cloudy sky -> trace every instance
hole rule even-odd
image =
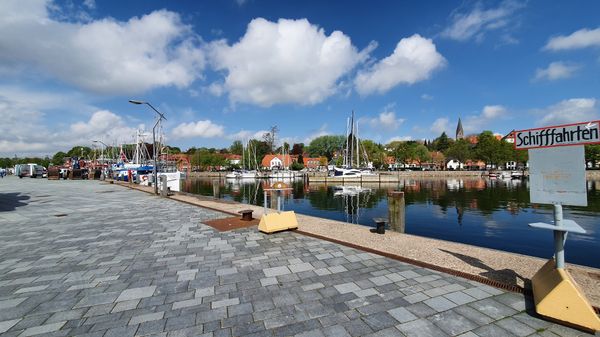
[[[453,135],[459,116],[467,134],[489,129],[498,133],[538,126],[600,119],[600,2],[596,1],[391,1],[275,1],[250,0],[188,1],[0,0],[0,156],[45,155],[99,139],[108,144],[131,142],[137,129],[151,131],[155,113],[147,106],[129,104],[131,98],[150,102],[167,117],[162,129],[169,143],[186,149],[191,146],[228,147],[233,140],[259,136],[272,125],[279,126],[281,140],[306,143],[318,135],[344,133],[346,119],[353,109],[359,119],[360,135],[384,143],[394,140],[433,138],[445,131]]]

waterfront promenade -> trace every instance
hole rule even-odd
[[[482,284],[292,232],[267,235],[258,232],[255,227],[221,233],[202,223],[208,220],[227,217],[231,215],[97,181],[51,181],[8,177],[0,181],[0,336],[296,336],[578,336],[587,334],[537,318],[531,311],[530,302],[520,294],[505,292]]]

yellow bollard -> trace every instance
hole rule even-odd
[[[556,320],[560,321],[568,325],[572,325],[593,331],[600,331],[600,319],[596,314],[579,287],[574,280],[565,269],[559,268],[555,268],[555,263],[554,259],[550,259],[532,278],[532,285],[536,312],[541,315]]]

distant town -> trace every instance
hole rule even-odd
[[[514,150],[514,137],[512,133],[504,135],[489,131],[465,135],[460,118],[453,138],[444,132],[437,138],[430,140],[393,141],[387,144],[377,143],[368,139],[357,139],[360,146],[359,154],[363,166],[379,171],[414,170],[522,170],[528,167],[528,156],[527,151]],[[243,168],[255,170],[289,169],[314,171],[327,170],[328,165],[342,165],[344,161],[344,150],[349,140],[345,135],[326,135],[315,138],[308,144],[300,143],[276,145],[278,128],[274,126],[259,139],[251,139],[244,143],[238,140],[234,141],[228,148],[191,147],[184,151],[178,147],[165,145],[160,148],[162,156],[168,156],[170,160],[176,162],[179,169],[192,172],[207,171],[225,171]],[[87,145],[78,145],[65,152],[60,151],[51,156],[42,157],[26,157],[0,158],[0,168],[4,168],[6,173],[11,173],[11,168],[18,164],[33,163],[46,167],[63,165],[74,158],[95,166],[131,159],[134,155],[136,144],[127,144],[108,146],[95,144],[91,147]],[[600,145],[585,145],[586,168],[590,169],[597,168],[600,163]],[[144,146],[151,159],[153,151],[153,144],[144,142]]]

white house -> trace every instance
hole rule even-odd
[[[459,161],[455,159],[450,159],[446,164],[446,169],[451,170],[455,170],[462,169],[464,168],[464,164]]]

